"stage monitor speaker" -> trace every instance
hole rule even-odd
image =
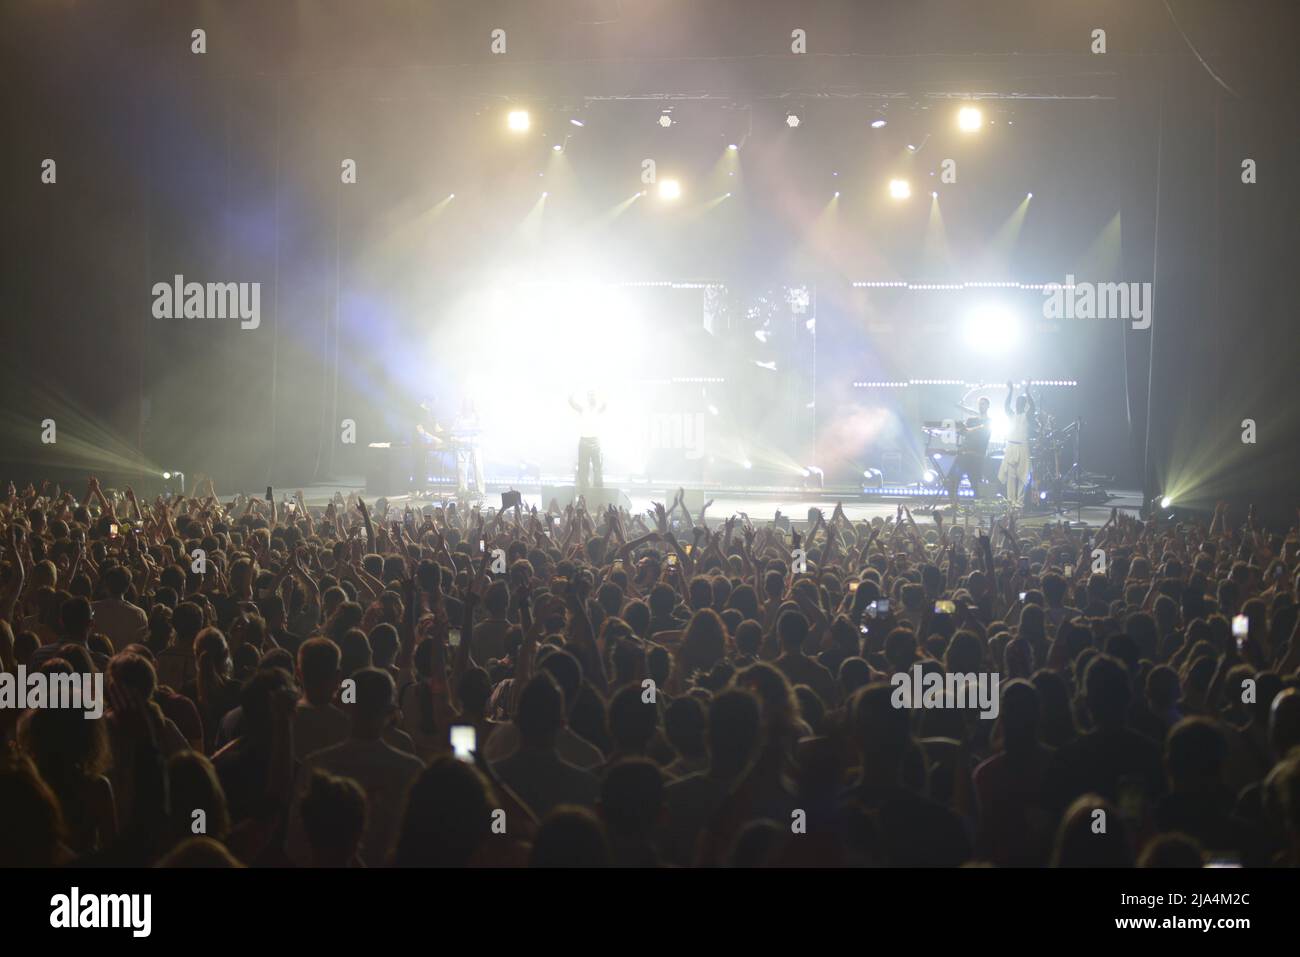
[[[588,511],[594,513],[611,505],[616,505],[629,510],[633,507],[627,495],[617,488],[606,487],[599,489],[591,489],[583,493],[586,500]],[[575,502],[577,497],[575,485],[553,486],[544,484],[542,488],[541,503],[543,509],[549,506],[553,498],[562,509]]]

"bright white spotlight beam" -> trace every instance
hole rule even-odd
[[[983,124],[983,116],[982,112],[979,108],[972,106],[963,106],[958,113],[958,125],[960,130],[964,132],[974,132],[979,130]]]
[[[986,303],[974,309],[965,321],[964,332],[966,343],[972,351],[987,354],[1011,351],[1018,346],[1021,336],[1021,325],[1017,314],[1005,305],[997,303]]]

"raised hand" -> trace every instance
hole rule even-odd
[[[662,503],[658,502],[653,502],[653,511],[650,513],[654,519],[658,528],[661,533],[666,533],[668,525],[666,511]]]

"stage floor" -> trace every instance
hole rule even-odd
[[[818,508],[829,518],[837,502],[841,503],[847,517],[853,522],[893,516],[897,508],[897,501],[868,500],[856,489],[831,489],[820,492],[796,489],[750,487],[730,489],[687,487],[689,505],[700,499],[713,501],[706,514],[711,526],[719,524],[732,514],[745,513],[756,524],[771,521],[778,510],[796,526],[806,523],[809,509]],[[1108,489],[1111,498],[1104,504],[1067,507],[1060,510],[1044,507],[1018,517],[1021,525],[1032,526],[1065,520],[1074,523],[1100,527],[1109,517],[1111,508],[1116,507],[1127,514],[1138,515],[1142,504],[1142,494],[1136,490]],[[633,509],[645,512],[656,500],[667,505],[675,493],[675,487],[664,496],[665,486],[610,485],[627,493]],[[354,481],[309,486],[302,490],[308,505],[325,505],[337,491],[345,495],[363,491],[364,481],[359,477]],[[408,501],[420,506],[453,496],[454,489],[449,487],[429,497],[388,496],[389,505],[404,508]],[[969,525],[977,527],[1004,513],[1000,502],[970,509]],[[520,485],[524,505],[545,508],[538,486]],[[918,498],[906,502],[918,524],[933,524],[932,516],[917,510],[929,500]],[[510,487],[489,482],[486,504],[500,506],[499,493]],[[366,493],[367,503],[373,503],[375,496]],[[945,521],[951,521],[951,512],[944,512]],[[958,520],[965,524],[965,516],[959,514]]]

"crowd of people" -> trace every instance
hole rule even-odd
[[[398,508],[339,495],[322,507],[271,495],[220,500],[210,481],[167,501],[102,488],[92,477],[81,500],[54,485],[9,487],[0,503],[0,671],[11,676],[102,676],[108,705],[97,719],[83,707],[0,707],[0,864],[7,866],[1140,866],[1293,866],[1300,862],[1300,531],[1265,528],[1221,505],[1210,519],[1139,518],[1113,511],[1104,526],[915,518],[904,508],[866,522],[810,509],[806,523],[690,514],[681,494],[643,514],[575,505],[497,510],[451,504]],[[900,704],[897,678],[916,674],[972,682],[995,678],[993,712],[952,694]]]

